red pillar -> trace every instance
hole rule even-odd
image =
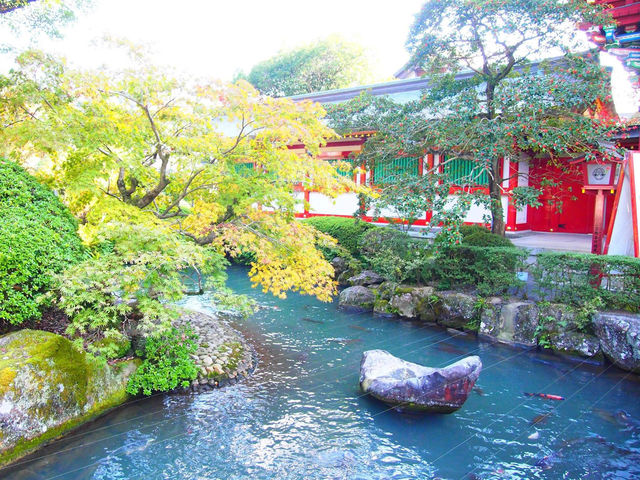
[[[511,196],[510,192],[516,187],[518,186],[518,162],[509,162],[509,170],[508,174],[509,182],[508,188],[509,194],[509,200],[507,212],[507,216],[506,229],[513,231],[517,230],[516,223],[517,211],[511,200]]]
[[[309,216],[310,195],[310,191],[309,190],[305,188],[304,191],[304,203],[305,201],[304,208],[304,213],[303,215],[305,218]]]
[[[597,191],[596,198],[594,216],[594,221],[592,241],[591,253],[596,254],[602,254],[603,223],[604,217],[604,195],[603,190],[599,189]]]

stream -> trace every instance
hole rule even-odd
[[[348,479],[640,479],[640,378],[611,366],[602,367],[488,343],[466,335],[453,336],[441,329],[409,321],[338,311],[337,302],[326,304],[295,294],[282,301],[250,287],[244,267],[230,267],[228,285],[237,292],[248,294],[265,307],[236,326],[254,345],[261,361],[252,376],[236,385],[196,395],[158,395],[133,401],[73,432],[0,473],[0,479],[23,480],[126,480]],[[406,360],[430,366],[444,366],[468,355],[479,355],[484,365],[480,378],[462,409],[450,415],[406,415],[360,393],[358,385],[359,364],[363,350],[382,348]],[[538,392],[564,396],[564,402],[526,396],[523,392]],[[207,312],[209,308],[202,297],[189,297],[187,306]]]

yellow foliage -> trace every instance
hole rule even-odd
[[[247,251],[255,253],[256,261],[249,274],[254,283],[280,297],[292,290],[329,300],[336,290],[331,266],[316,249],[317,243],[326,242],[314,229],[293,221],[302,200],[294,195],[296,185],[334,197],[346,191],[364,191],[336,171],[336,166],[318,158],[320,147],[337,135],[323,123],[324,110],[320,104],[261,96],[249,83],[226,84],[205,80],[196,85],[145,62],[136,50],[137,68],[119,72],[68,70],[63,65],[37,64],[37,55],[21,74],[38,87],[34,103],[48,91],[52,97],[38,108],[34,119],[28,119],[4,130],[5,145],[15,153],[34,152],[48,165],[47,179],[62,195],[81,222],[81,233],[86,243],[93,243],[104,225],[130,224],[170,231],[192,238],[201,246],[212,243],[232,255]],[[287,146],[304,143],[306,154],[298,155]]]

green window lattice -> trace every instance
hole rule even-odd
[[[481,165],[470,160],[462,159],[455,159],[446,162],[444,165],[444,171],[453,183],[460,185],[480,185],[484,186],[488,185],[488,175],[486,169]]]
[[[254,169],[254,164],[251,162],[247,162],[243,163],[239,163],[234,166],[235,170],[236,173],[240,175],[249,175]]]
[[[374,185],[383,185],[392,181],[398,176],[405,175],[417,176],[419,172],[419,159],[412,157],[401,157],[397,158],[376,162],[374,170],[373,181]]]

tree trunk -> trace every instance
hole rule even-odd
[[[491,160],[491,175],[489,175],[489,184],[490,206],[492,221],[491,232],[503,236],[505,235],[505,225],[502,202],[500,183],[501,178],[499,174],[500,158],[496,158]]]
[[[505,233],[505,226],[502,203],[501,186],[500,164],[502,159],[499,157],[493,157],[490,162],[489,183],[490,207],[492,221],[491,232],[503,236]],[[490,122],[495,118],[494,98],[495,90],[495,83],[488,80],[485,91],[487,99],[487,117]],[[490,72],[486,61],[484,69],[486,75]]]

